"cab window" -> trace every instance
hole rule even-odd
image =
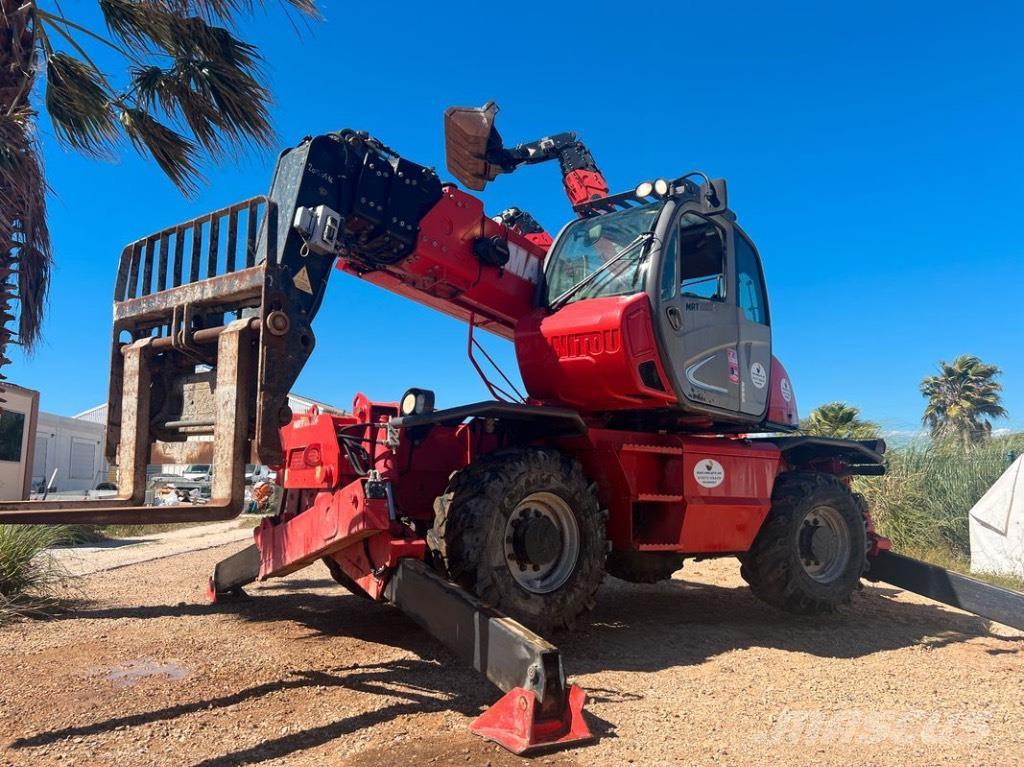
[[[735,235],[735,248],[737,283],[737,303],[748,321],[765,325],[769,324],[766,296],[763,277],[757,255],[748,239],[736,230]]]
[[[679,233],[680,267],[680,295],[716,301],[724,301],[726,297],[725,264],[725,246],[721,231],[714,225],[701,218],[688,214],[683,216]]]

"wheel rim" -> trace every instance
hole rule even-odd
[[[850,533],[843,517],[836,509],[828,506],[817,506],[806,514],[798,530],[799,557],[805,572],[813,579],[821,583],[831,583],[841,576],[846,569],[851,556]]]
[[[557,590],[569,580],[576,566],[580,551],[580,535],[578,523],[569,505],[560,497],[552,493],[540,492],[528,495],[516,506],[506,523],[504,535],[504,553],[509,572],[517,583],[529,593],[544,594]]]

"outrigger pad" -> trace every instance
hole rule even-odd
[[[497,743],[515,754],[522,755],[589,742],[595,740],[582,714],[587,694],[578,685],[571,685],[568,692],[568,699],[560,718],[540,719],[540,710],[535,693],[519,687],[513,688],[472,723],[469,729],[475,734]]]

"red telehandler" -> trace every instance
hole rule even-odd
[[[306,139],[280,156],[269,193],[162,231],[126,246],[119,263],[115,291],[106,453],[120,469],[116,500],[4,503],[0,523],[148,523],[231,518],[242,512],[246,463],[276,467],[279,504],[254,532],[254,544],[218,564],[209,584],[213,600],[235,593],[250,582],[286,575],[321,560],[349,591],[400,607],[507,693],[475,722],[471,729],[519,753],[589,739],[580,688],[568,685],[557,649],[535,633],[569,626],[593,604],[605,573],[640,583],[669,578],[688,557],[739,557],[743,577],[761,600],[797,614],[825,613],[847,602],[863,578],[890,583],[1024,629],[1024,596],[894,554],[874,528],[865,500],[850,489],[851,476],[882,474],[884,443],[800,436],[795,395],[786,371],[772,353],[771,318],[759,255],[728,206],[726,182],[697,172],[612,195],[586,146],[571,132],[507,148],[494,127],[495,105],[452,109],[445,115],[448,169],[472,190],[522,165],[557,159],[575,218],[553,238],[522,209],[487,217],[480,200],[364,133],[347,130]],[[494,398],[437,410],[432,392],[412,387],[396,401],[378,402],[358,394],[348,415],[289,411],[286,397],[314,346],[313,321],[335,268],[463,320],[469,325],[469,358]],[[144,506],[147,464],[212,463],[212,499],[207,505]],[[377,315],[349,319],[346,353],[397,370],[403,341]],[[479,330],[513,340],[525,393],[487,361]]]

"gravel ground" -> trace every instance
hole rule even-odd
[[[157,533],[141,537],[118,538],[87,545],[56,549],[51,553],[70,575],[85,575],[193,551],[212,548],[239,541],[251,541],[253,534],[251,518],[242,518]]]
[[[252,764],[375,767],[394,765],[542,765],[585,767],[636,765],[1013,765],[1024,758],[1024,635],[887,588],[866,588],[842,614],[822,619],[794,619],[760,604],[741,586],[735,561],[689,563],[673,582],[637,587],[608,579],[591,621],[577,632],[556,637],[570,675],[590,692],[589,722],[600,739],[596,745],[522,761],[468,734],[467,724],[499,695],[396,610],[349,595],[327,578],[322,564],[252,588],[250,601],[210,606],[203,599],[204,579],[216,561],[241,547],[236,544],[130,565],[80,579],[70,611],[54,620],[21,622],[0,629],[0,765],[189,765],[211,767]]]

